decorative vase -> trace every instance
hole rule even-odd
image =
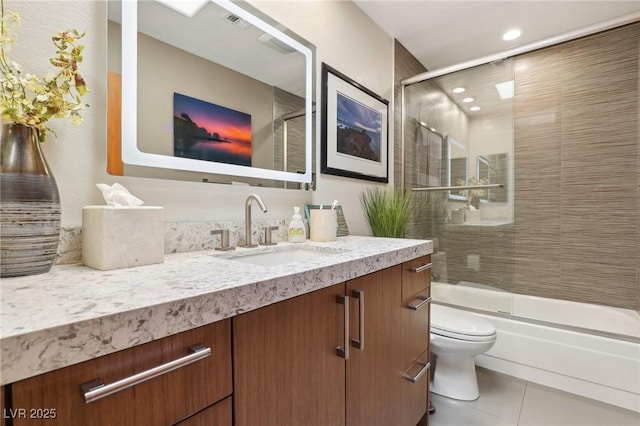
[[[2,124],[0,140],[0,278],[39,274],[49,272],[55,261],[60,235],[61,214],[59,192],[54,178],[49,169],[40,147],[39,133],[36,128],[18,124]]]

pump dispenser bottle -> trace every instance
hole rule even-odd
[[[300,242],[305,242],[306,238],[306,234],[305,225],[300,214],[300,208],[296,206],[297,207],[293,207],[294,213],[291,220],[288,230],[288,241],[293,243]]]

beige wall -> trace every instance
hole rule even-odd
[[[317,174],[318,189],[312,196],[314,203],[331,203],[334,199],[338,199],[343,208],[350,232],[359,235],[371,234],[359,202],[360,193],[370,186],[393,186],[393,137],[394,131],[392,115],[393,107],[393,39],[385,33],[350,1],[267,1],[259,0],[250,2],[257,8],[286,25],[296,33],[316,44],[318,61],[316,90],[320,93],[321,62],[324,62],[386,99],[390,101],[389,130],[390,145],[389,154],[389,185],[329,175]],[[320,126],[316,130],[316,140],[320,142]],[[320,144],[316,143],[317,160],[320,156]],[[319,108],[316,119],[321,118]]]
[[[291,206],[317,201],[322,202],[336,198],[342,201],[350,228],[354,233],[365,233],[369,231],[363,223],[359,204],[354,200],[362,188],[369,185],[348,179],[319,176],[317,193],[264,188],[250,188],[165,180],[109,176],[106,172],[106,4],[99,1],[29,1],[5,0],[5,10],[19,11],[24,21],[16,32],[18,43],[11,51],[10,58],[22,64],[27,72],[43,75],[49,71],[48,59],[53,55],[53,46],[47,42],[53,33],[68,28],[86,30],[84,62],[82,68],[91,92],[87,98],[90,107],[84,114],[85,122],[82,127],[75,127],[65,120],[52,121],[51,126],[59,136],[56,140],[51,134],[44,146],[45,154],[58,182],[62,200],[62,226],[76,226],[81,224],[81,210],[84,205],[104,204],[94,184],[120,182],[148,204],[164,206],[166,221],[189,221],[242,219],[244,215],[244,201],[249,193],[257,193],[262,196],[270,211],[261,218],[290,218]],[[351,2],[334,1],[288,2],[259,2],[256,6],[316,45],[319,61],[324,61],[389,100],[392,92],[393,45],[391,37],[385,33]]]

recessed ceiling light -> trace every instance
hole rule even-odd
[[[470,108],[470,111],[474,111],[472,112],[479,111],[481,108],[479,106],[474,106]]]
[[[453,89],[452,91],[454,94],[458,94],[462,93],[466,91],[466,87],[461,86]]]
[[[505,41],[509,41],[514,40],[518,38],[522,35],[522,30],[518,29],[512,29],[507,31],[502,35],[502,39]]]
[[[462,100],[462,102],[467,103],[473,102],[474,100],[475,99],[471,97],[467,97]]]
[[[208,2],[208,0],[155,0],[160,3],[190,18],[196,15]]]
[[[504,82],[495,84],[496,90],[497,90],[499,95],[502,100],[509,99],[513,98],[514,94],[514,80]]]

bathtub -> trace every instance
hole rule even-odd
[[[499,335],[492,349],[476,358],[476,365],[495,371],[635,411],[640,413],[640,315],[635,311],[590,304],[550,299],[490,290],[472,283],[462,283],[455,285],[432,282],[432,296],[434,302],[472,311],[494,324]]]

